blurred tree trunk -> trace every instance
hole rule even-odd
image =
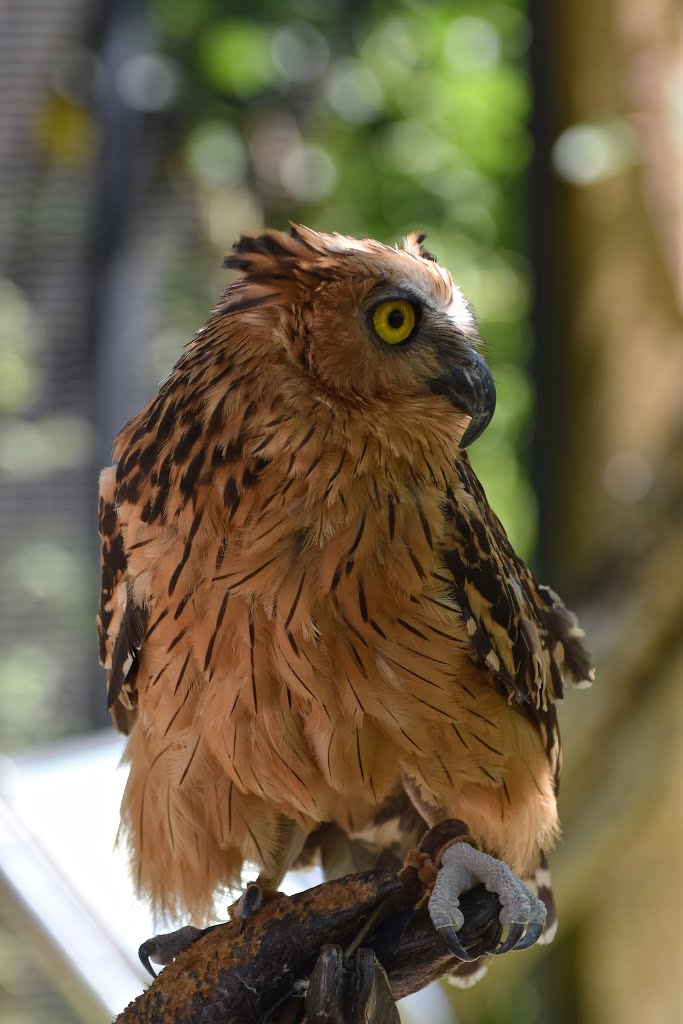
[[[630,562],[634,540],[649,512],[647,498],[656,492],[683,425],[683,294],[682,209],[683,142],[674,107],[676,79],[681,70],[680,11],[676,0],[660,0],[648,5],[635,0],[604,4],[578,0],[572,4],[550,5],[534,2],[535,156],[533,175],[536,286],[536,369],[538,413],[536,444],[536,478],[541,506],[541,558],[563,588],[583,593],[592,581],[601,582],[606,567]]]
[[[683,998],[681,971],[681,773],[683,643],[683,361],[682,141],[673,103],[681,65],[680,10],[675,0],[553,3],[532,0],[535,157],[532,178],[534,240],[537,416],[534,456],[541,515],[541,576],[573,599],[596,656],[599,677],[592,692],[573,695],[562,713],[566,767],[560,803],[566,838],[553,861],[560,913],[562,971],[573,971],[581,1024],[678,1021]],[[480,1019],[496,996],[484,987],[456,999],[462,1022]],[[490,981],[504,1002],[523,962],[509,957]],[[539,951],[523,961],[529,969],[543,954]]]

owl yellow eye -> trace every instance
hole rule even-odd
[[[407,340],[412,333],[417,320],[415,307],[408,300],[398,299],[391,299],[379,303],[372,312],[372,323],[377,336],[384,342],[391,345],[399,344]]]

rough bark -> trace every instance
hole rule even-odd
[[[161,1021],[177,1024],[267,1024],[293,1024],[300,1019],[385,1024],[396,1021],[394,1002],[452,971],[460,964],[432,926],[425,900],[432,859],[452,831],[437,825],[423,840],[417,866],[407,866],[398,874],[385,871],[368,872],[328,882],[290,897],[278,893],[249,921],[241,934],[236,921],[212,928],[176,958],[145,991],[117,1018],[117,1024],[156,1024]],[[458,938],[474,957],[494,945],[500,934],[497,897],[480,886],[464,896],[460,904],[466,919]]]

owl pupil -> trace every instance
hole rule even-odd
[[[387,319],[389,326],[393,329],[398,329],[404,324],[405,316],[399,309],[393,309],[389,314]]]

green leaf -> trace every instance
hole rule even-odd
[[[258,93],[270,85],[276,79],[276,70],[272,58],[271,33],[269,28],[253,22],[227,20],[208,26],[198,40],[197,57],[200,71],[210,84],[225,92],[242,97],[248,97]]]

